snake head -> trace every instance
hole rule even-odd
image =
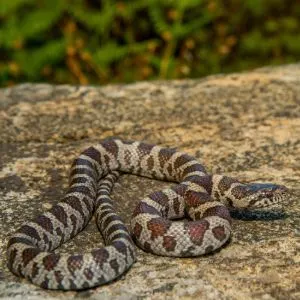
[[[268,183],[250,183],[244,186],[245,191],[249,209],[264,208],[275,206],[281,202],[287,199],[289,194],[288,190],[285,186]]]

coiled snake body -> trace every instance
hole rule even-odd
[[[196,256],[210,252],[222,246],[230,237],[230,215],[226,206],[247,209],[264,207],[280,202],[286,198],[287,190],[284,186],[269,184],[244,184],[232,178],[221,175],[209,175],[196,159],[184,153],[171,149],[139,142],[127,142],[116,139],[107,139],[85,150],[74,162],[71,169],[69,188],[63,200],[32,221],[26,223],[13,234],[8,243],[8,267],[16,275],[25,277],[35,284],[48,289],[74,290],[88,288],[109,282],[124,273],[136,260],[135,246],[126,227],[114,209],[110,194],[113,185],[119,175],[119,171],[179,183],[168,188],[151,194],[139,202],[133,214],[131,221],[132,236],[137,244],[146,251],[161,255],[183,257]],[[63,255],[52,252],[55,248],[73,237],[87,225],[95,211],[97,225],[103,236],[106,247],[95,249],[88,253],[72,255]],[[175,222],[170,220],[183,217],[187,214],[193,221],[180,220]]]

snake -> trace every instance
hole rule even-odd
[[[194,157],[178,150],[138,141],[127,141],[116,138],[107,138],[83,151],[73,162],[70,172],[68,188],[62,200],[34,219],[26,222],[12,234],[8,242],[7,251],[8,268],[17,276],[24,277],[36,285],[46,289],[71,290],[80,290],[90,288],[108,283],[118,278],[128,270],[136,260],[136,244],[145,251],[158,255],[176,257],[192,257],[210,253],[223,246],[230,239],[231,229],[230,208],[245,210],[254,210],[268,208],[278,204],[287,198],[288,190],[285,186],[269,183],[244,183],[234,178],[217,174],[209,174],[201,163]],[[110,195],[116,181],[124,172],[154,179],[173,182],[170,187],[153,192],[139,201],[131,217],[129,230],[115,210],[113,201]],[[54,250],[83,230],[90,220],[94,215],[97,226],[103,237],[105,245],[85,253],[71,254],[60,253]]]

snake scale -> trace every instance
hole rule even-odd
[[[222,175],[209,175],[203,166],[193,156],[171,149],[136,141],[130,142],[109,138],[85,150],[75,159],[71,168],[70,184],[63,200],[35,219],[24,224],[9,239],[7,253],[9,269],[15,274],[26,278],[38,286],[49,289],[74,290],[89,288],[110,282],[125,272],[136,261],[136,252],[134,242],[145,251],[160,255],[179,257],[191,257],[211,252],[219,248],[228,240],[231,230],[231,221],[228,207],[243,209],[254,209],[263,208],[280,202],[287,198],[287,188],[281,185],[252,183],[244,184],[235,179]],[[140,201],[131,216],[131,234],[114,209],[110,194],[112,188],[119,175],[123,172],[178,183],[168,188],[154,192]],[[103,236],[106,246],[83,254],[68,255],[52,252],[55,248],[72,238],[86,226],[94,213],[97,225]],[[172,220],[188,216],[191,220]]]

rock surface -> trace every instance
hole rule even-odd
[[[114,85],[103,87],[56,86],[45,84],[25,84],[0,90],[0,219],[0,247],[1,251],[0,272],[0,297],[20,297],[28,299],[54,298],[141,299],[300,299],[300,233],[299,229],[300,135],[300,64],[271,68],[264,68],[245,73],[213,76],[198,80],[144,82],[128,85]],[[138,249],[138,260],[126,275],[111,284],[80,292],[61,292],[43,290],[11,274],[6,266],[5,250],[9,235],[25,221],[48,209],[62,197],[67,185],[69,168],[72,161],[84,148],[108,136],[116,136],[126,139],[147,141],[152,143],[175,147],[194,155],[205,164],[208,170],[215,173],[225,173],[245,181],[263,181],[281,183],[291,188],[293,195],[285,205],[285,213],[273,219],[243,220],[234,220],[231,241],[218,252],[204,257],[180,259],[158,257]],[[167,183],[124,174],[112,193],[118,210],[127,224],[138,199],[152,191],[168,185]],[[81,252],[101,244],[101,238],[93,220],[84,231],[59,250],[65,252]]]

